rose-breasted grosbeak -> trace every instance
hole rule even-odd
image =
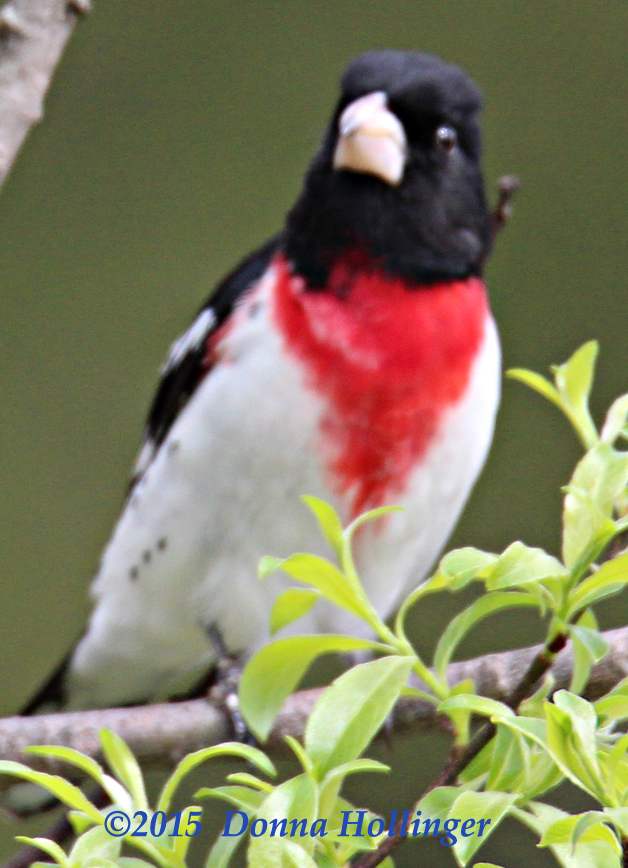
[[[343,73],[339,102],[319,150],[308,169],[302,191],[279,234],[247,258],[216,288],[186,333],[172,346],[150,414],[126,505],[105,551],[91,591],[96,605],[85,634],[57,672],[25,710],[31,712],[49,701],[70,709],[147,701],[179,694],[216,660],[209,634],[219,635],[227,651],[245,659],[269,640],[269,613],[278,592],[290,584],[287,578],[256,579],[256,566],[263,554],[287,555],[299,550],[326,554],[318,529],[297,497],[304,492],[330,501],[346,522],[364,509],[397,502],[406,509],[364,528],[356,540],[355,560],[367,591],[380,615],[388,616],[406,593],[425,576],[446,541],[483,464],[490,443],[499,396],[500,350],[481,275],[492,237],[480,165],[480,93],[461,69],[417,52],[377,51],[358,56]],[[345,612],[319,602],[292,631],[364,633],[364,627]]]

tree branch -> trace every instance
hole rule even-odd
[[[54,72],[80,15],[89,11],[91,0],[11,0],[0,9],[0,188],[4,182],[28,132],[43,117],[43,102]]]
[[[99,729],[106,727],[118,733],[128,744],[140,762],[153,767],[171,768],[186,753],[231,739],[229,716],[217,705],[206,698],[188,701],[137,707],[0,719],[0,759],[21,761],[36,769],[67,775],[71,771],[66,764],[23,753],[27,745],[52,744],[69,746],[97,759],[101,758]],[[452,684],[471,677],[479,694],[505,702],[511,695],[543,648],[539,646],[483,656],[475,659],[451,664],[448,669],[448,678]],[[628,627],[604,633],[611,649],[606,658],[594,667],[584,696],[593,700],[607,692],[628,674]],[[272,756],[289,754],[283,740],[286,735],[302,738],[307,719],[322,689],[297,692],[287,700],[271,734],[267,747]],[[403,697],[395,707],[393,726],[394,732],[413,731],[423,732],[448,726],[430,704],[411,697]],[[568,687],[572,669],[571,650],[567,648],[559,653],[551,669],[557,688]],[[0,788],[5,789],[15,781],[11,778],[1,777]]]

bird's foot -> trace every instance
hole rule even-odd
[[[230,721],[234,739],[239,742],[252,745],[256,743],[254,737],[248,728],[241,714],[238,693],[238,688],[242,670],[233,660],[222,659],[217,666],[217,680],[211,688],[208,695],[211,700],[225,709]]]
[[[241,713],[238,692],[239,683],[242,673],[242,668],[235,657],[227,652],[221,634],[214,624],[206,629],[216,655],[216,675],[214,683],[208,692],[208,697],[214,702],[225,709],[230,721],[234,739],[241,743],[257,747],[257,741],[248,728]]]

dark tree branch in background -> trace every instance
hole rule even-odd
[[[30,745],[52,744],[70,746],[94,758],[100,758],[99,729],[105,727],[114,730],[126,741],[140,762],[150,766],[166,768],[171,767],[188,752],[231,739],[229,717],[219,706],[205,698],[190,701],[137,707],[0,719],[0,759],[21,761],[36,769],[67,775],[71,768],[66,764],[28,755],[23,749]],[[479,694],[503,701],[512,695],[544,647],[540,645],[524,649],[483,656],[472,660],[451,664],[447,671],[451,684],[471,677]],[[628,674],[628,627],[604,633],[611,649],[606,658],[594,667],[584,696],[593,700],[607,692]],[[270,755],[289,754],[283,740],[287,734],[299,738],[303,735],[308,715],[323,689],[315,689],[296,693],[288,699],[275,725],[267,746]],[[402,697],[395,709],[393,727],[395,732],[422,732],[445,727],[445,721],[437,716],[433,706],[412,697]],[[558,655],[551,669],[557,688],[568,687],[572,669],[571,651],[568,647]],[[13,778],[1,777],[0,784],[4,789],[14,782]]]
[[[28,132],[43,117],[43,102],[54,72],[80,15],[89,11],[91,0],[9,0],[0,10],[0,188],[4,182]]]

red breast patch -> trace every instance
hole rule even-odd
[[[437,433],[441,413],[461,398],[467,386],[471,368],[483,338],[488,311],[486,287],[479,278],[416,287],[368,266],[363,256],[354,254],[335,265],[324,291],[306,291],[303,279],[292,274],[285,258],[276,256],[275,319],[285,339],[285,346],[305,368],[307,385],[325,400],[325,409],[321,423],[321,433],[328,456],[328,468],[334,490],[349,500],[351,516],[383,504],[402,493],[411,473]]]

